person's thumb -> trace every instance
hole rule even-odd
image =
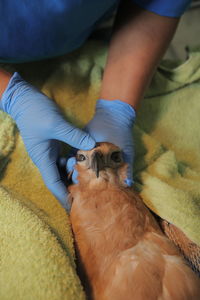
[[[77,180],[78,175],[78,171],[75,169],[76,161],[75,157],[70,157],[67,161],[66,165],[66,169],[68,174],[71,174],[71,178],[73,183],[76,184],[78,183],[78,178]]]

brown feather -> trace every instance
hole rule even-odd
[[[109,143],[100,143],[97,148],[90,151],[81,151],[86,157],[86,161],[78,163],[76,167],[79,173],[78,184],[69,187],[70,193],[73,199],[70,217],[75,238],[78,259],[81,270],[81,276],[85,283],[91,299],[98,300],[176,300],[200,300],[200,281],[193,272],[185,263],[176,247],[164,236],[153,216],[133,189],[125,186],[124,181],[127,165],[123,162],[115,166],[113,162],[109,165],[109,153],[120,149]],[[90,159],[94,155],[94,151],[99,151],[105,159],[105,168],[99,171],[99,178],[90,167],[91,163]]]

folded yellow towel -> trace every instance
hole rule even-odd
[[[22,140],[12,120],[4,113],[0,111],[0,234],[1,238],[0,249],[0,300],[11,300],[16,299],[21,300],[38,299],[45,300],[84,299],[85,296],[75,270],[73,242],[68,216],[64,210],[46,188],[39,172],[33,164],[27,154]],[[158,215],[179,227],[191,240],[200,245],[200,156],[199,152],[200,138],[200,52],[191,52],[189,59],[183,64],[177,67],[160,66],[144,99],[137,115],[137,122],[134,129],[136,155],[134,169],[134,176],[136,184],[146,204]],[[98,97],[106,55],[107,47],[101,43],[90,42],[73,54],[52,61],[52,71],[44,84],[42,75],[45,63],[39,65],[38,69],[33,71],[38,77],[31,75],[30,66],[24,66],[24,77],[31,79],[34,84],[57,102],[68,120],[81,127],[85,125],[94,113],[95,102]],[[63,153],[67,153],[67,147],[63,146]]]

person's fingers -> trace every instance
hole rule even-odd
[[[124,161],[128,164],[127,173],[127,178],[125,180],[125,184],[126,182],[127,186],[131,187],[133,184],[134,183],[133,178],[133,155],[131,150],[131,153],[127,152],[128,151],[123,151],[123,153]]]
[[[78,174],[78,173],[76,169],[74,168],[76,164],[76,160],[75,157],[72,157],[67,160],[66,169],[68,174],[71,174],[71,178],[73,182],[73,183],[77,184],[78,182],[78,178],[77,180]]]
[[[64,120],[63,119],[57,127],[52,130],[52,138],[62,141],[66,143],[75,148],[85,150],[89,150],[95,147],[96,142],[95,141],[89,134],[82,130],[70,124]]]
[[[126,185],[130,187],[132,186],[134,182],[132,176],[132,167],[129,163],[128,165],[127,172],[127,178],[125,180]]]

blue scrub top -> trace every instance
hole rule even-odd
[[[0,62],[22,62],[38,60],[61,55],[72,51],[80,46],[88,37],[94,29],[97,24],[111,11],[117,6],[119,0],[29,0],[0,0]],[[175,17],[179,17],[186,9],[191,0],[131,0],[140,6],[148,10],[164,16]]]

